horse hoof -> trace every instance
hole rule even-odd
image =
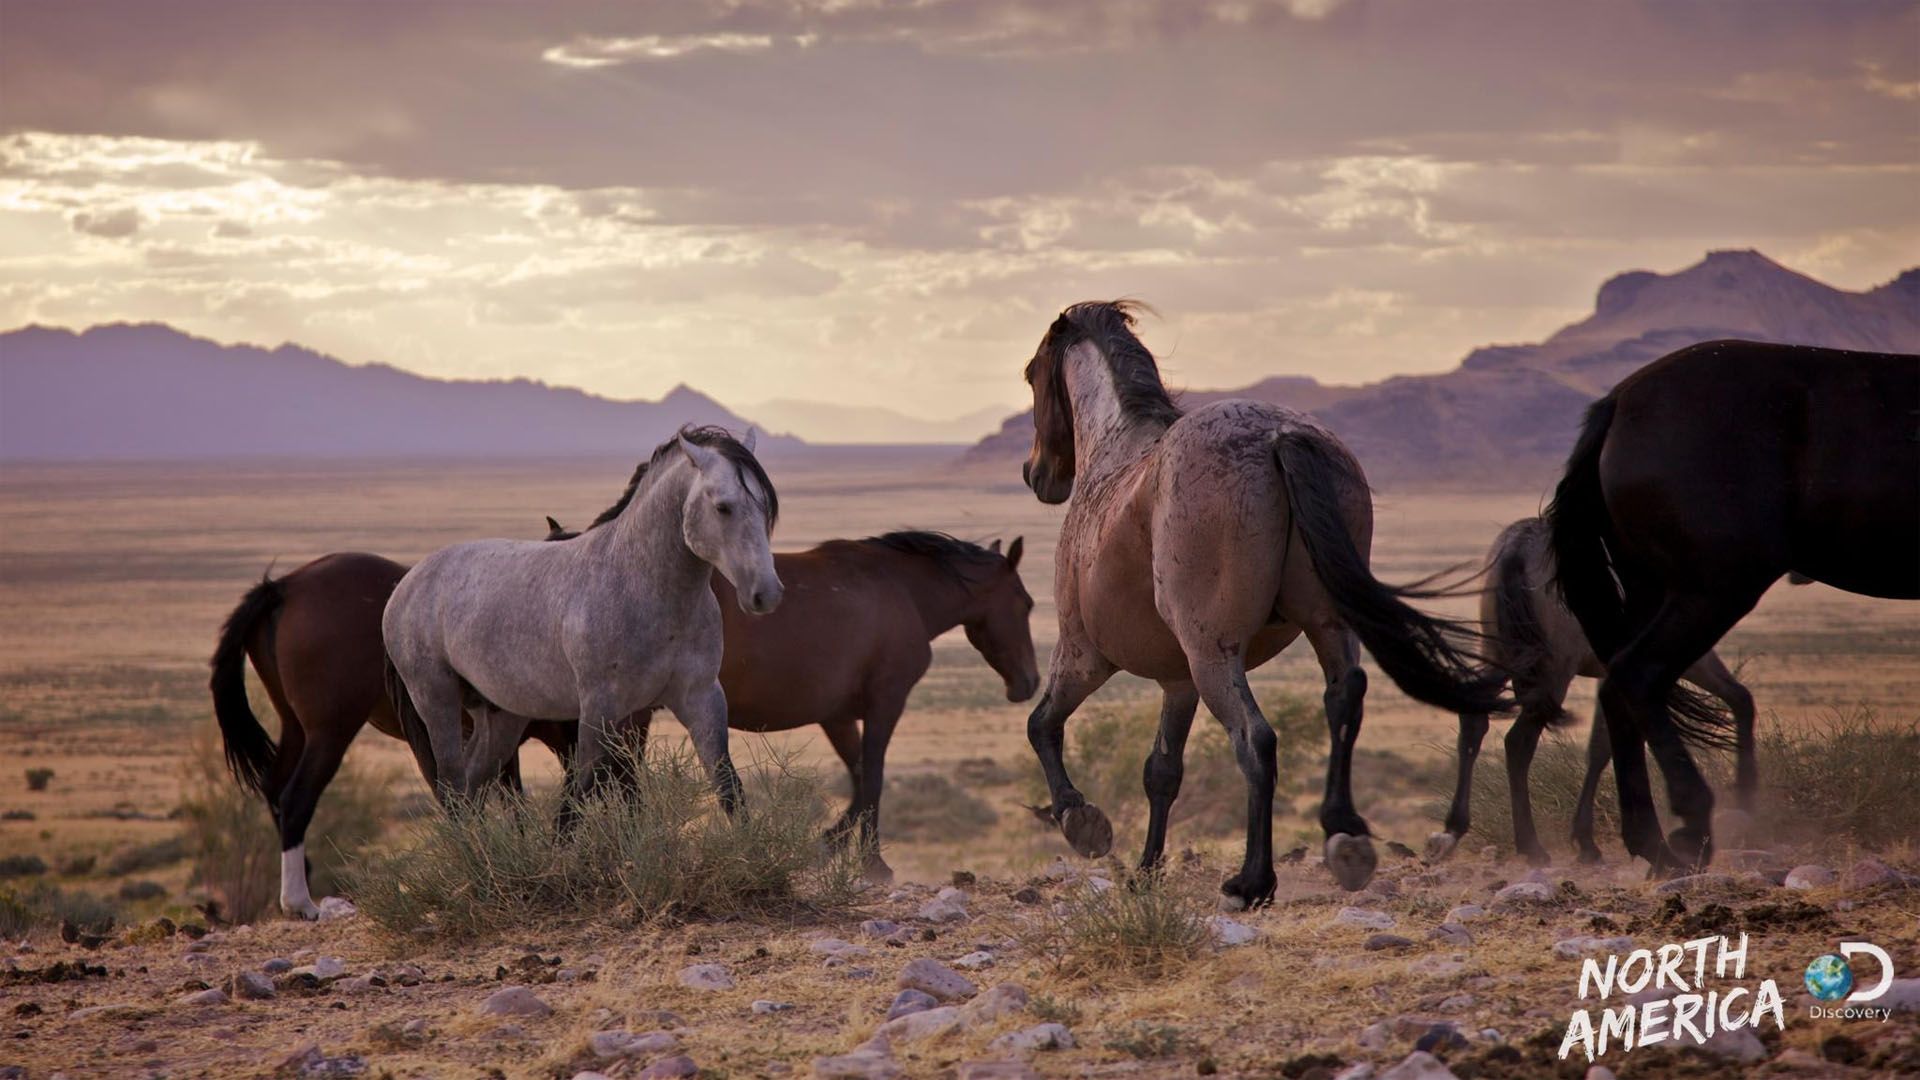
[[[1529,865],[1536,868],[1550,866],[1552,862],[1550,854],[1540,847],[1529,850],[1518,851]]]
[[[1328,837],[1325,846],[1325,863],[1339,884],[1345,891],[1354,892],[1364,888],[1373,876],[1377,863],[1377,858],[1369,838],[1363,835],[1357,836],[1344,833],[1336,833]]]
[[[282,906],[283,913],[290,919],[312,922],[317,922],[320,917],[320,908],[310,900],[302,904],[289,907],[285,905]]]
[[[1428,864],[1435,864],[1447,860],[1455,851],[1460,840],[1460,836],[1444,831],[1431,834],[1426,840],[1424,858]]]
[[[1668,837],[1668,845],[1682,870],[1689,873],[1704,869],[1711,862],[1714,844],[1711,834],[1702,832],[1683,826],[1672,831]]]
[[[1222,884],[1222,907],[1230,911],[1244,911],[1271,905],[1278,881],[1270,871],[1263,876],[1249,880],[1246,873],[1237,874]]]
[[[1113,830],[1111,822],[1099,808],[1090,804],[1080,804],[1067,809],[1060,815],[1060,828],[1065,838],[1076,852],[1083,857],[1093,859],[1104,857],[1111,851],[1113,844]]]
[[[871,885],[884,886],[892,884],[895,878],[895,874],[893,870],[877,853],[866,860],[862,873],[863,879]]]
[[[1597,849],[1581,850],[1577,857],[1577,862],[1581,865],[1594,866],[1602,864],[1604,855]]]

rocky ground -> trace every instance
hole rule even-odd
[[[1155,978],[1118,967],[1063,969],[1043,932],[1087,889],[1124,888],[1117,867],[1060,864],[1027,881],[992,881],[956,871],[954,885],[877,890],[856,910],[716,923],[621,925],[610,915],[528,929],[512,939],[462,944],[388,935],[340,905],[328,921],[217,928],[150,923],[108,941],[10,943],[0,958],[1,1077],[170,1076],[820,1077],[1231,1076],[1408,1080],[1450,1077],[1872,1076],[1920,1071],[1920,884],[1912,858],[1844,860],[1837,870],[1766,852],[1726,852],[1716,873],[1652,884],[1630,866],[1530,871],[1477,854],[1435,868],[1392,854],[1365,893],[1341,894],[1311,857],[1282,864],[1280,901],[1261,912],[1208,916],[1210,944]],[[1651,1046],[1589,1062],[1557,1054],[1576,996],[1580,958],[1742,931],[1751,939],[1745,986],[1772,977],[1785,995],[1786,1028],[1722,1033],[1702,1047]],[[1899,978],[1877,1004],[1892,1009],[1888,1020],[1814,1020],[1802,978],[1807,962],[1844,940],[1869,940],[1890,952]],[[1191,860],[1179,870],[1200,892],[1222,868]]]

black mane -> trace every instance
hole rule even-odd
[[[969,568],[979,567],[999,560],[1002,556],[982,546],[942,532],[926,530],[899,530],[863,539],[858,542],[884,548],[904,554],[927,558],[963,582],[970,580]]]
[[[776,525],[779,510],[777,493],[769,477],[751,451],[720,426],[689,426],[682,427],[676,435],[658,446],[648,459],[637,466],[625,489],[616,502],[598,516],[587,528],[592,529],[615,519],[631,502],[641,483],[652,467],[657,465],[673,451],[675,442],[680,439],[714,450],[733,463],[744,487],[752,488],[747,479],[754,481],[765,495],[764,507],[769,529]]]
[[[1162,383],[1154,356],[1133,333],[1137,312],[1153,310],[1139,301],[1122,299],[1114,301],[1090,301],[1073,304],[1064,310],[1049,331],[1045,347],[1050,350],[1056,371],[1063,371],[1065,352],[1084,341],[1092,341],[1106,358],[1123,413],[1130,418],[1170,425],[1183,414]]]

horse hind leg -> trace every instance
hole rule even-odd
[[[1146,840],[1139,866],[1143,872],[1155,870],[1163,860],[1171,807],[1177,798],[1183,781],[1185,747],[1200,699],[1199,691],[1191,681],[1162,682],[1163,700],[1154,745],[1143,766],[1143,786],[1149,802],[1150,813]]]
[[[1254,699],[1238,655],[1209,658],[1208,662],[1192,664],[1194,683],[1209,710],[1225,728],[1247,786],[1247,839],[1242,869],[1223,883],[1221,890],[1229,903],[1246,909],[1271,903],[1277,884],[1272,861],[1272,806],[1277,777],[1276,754],[1278,739]]]
[[[305,848],[305,839],[320,797],[335,775],[359,726],[360,721],[349,721],[339,725],[315,731],[305,743],[289,780],[277,797],[281,860],[280,907],[285,914],[311,920],[319,918],[319,909],[311,897]]]
[[[1359,662],[1360,645],[1356,634],[1329,615],[1303,624],[1303,630],[1321,665],[1325,681],[1323,703],[1329,730],[1329,755],[1320,820],[1325,836],[1325,863],[1336,880],[1346,891],[1358,891],[1370,881],[1378,862],[1370,838],[1370,828],[1357,811],[1351,788],[1352,761],[1363,719],[1367,678]]]
[[[1579,849],[1577,861],[1584,865],[1597,865],[1604,859],[1595,839],[1595,807],[1600,779],[1611,757],[1612,746],[1604,709],[1596,705],[1588,744],[1586,769],[1571,825],[1571,837]]]
[[[1763,589],[1717,597],[1698,593],[1671,593],[1639,634],[1612,659],[1600,691],[1614,745],[1615,780],[1621,784],[1623,829],[1631,851],[1649,858],[1657,872],[1693,869],[1711,862],[1713,794],[1672,722],[1666,699],[1683,672],[1753,607]],[[1667,781],[1671,809],[1682,821],[1664,840],[1660,837],[1643,761],[1635,762],[1639,747],[1623,745],[1622,730],[1630,728],[1646,742]],[[1639,779],[1630,785],[1627,778],[1636,772]]]
[[[1489,727],[1489,717],[1483,713],[1461,713],[1456,744],[1456,784],[1453,797],[1441,831],[1431,834],[1426,842],[1425,861],[1431,865],[1450,857],[1471,827],[1471,798],[1474,769],[1484,737]]]
[[[1515,693],[1521,704],[1521,712],[1507,732],[1504,742],[1508,783],[1516,853],[1536,867],[1551,864],[1551,856],[1539,841],[1530,798],[1530,772],[1541,734],[1564,715],[1563,703],[1571,678],[1571,672],[1528,678],[1515,676]]]
[[[1735,796],[1738,812],[1752,815],[1758,784],[1758,774],[1755,732],[1756,708],[1752,694],[1733,674],[1714,651],[1709,651],[1687,670],[1684,677],[1722,701],[1728,706],[1734,720],[1736,747]]]

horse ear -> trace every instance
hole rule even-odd
[[[719,461],[719,455],[713,450],[692,441],[683,434],[676,439],[676,443],[689,460],[695,467],[705,471]]]
[[[1007,548],[1006,555],[1010,568],[1017,569],[1023,553],[1024,536],[1017,536]]]
[[[749,426],[742,440],[742,444],[749,453],[754,452],[757,442],[757,428],[753,426]]]
[[[562,527],[555,518],[549,515],[545,517],[545,520],[550,532],[557,532],[564,531]]]
[[[991,553],[995,554],[999,554],[1001,550],[1001,542],[997,537],[987,545],[986,550]]]

